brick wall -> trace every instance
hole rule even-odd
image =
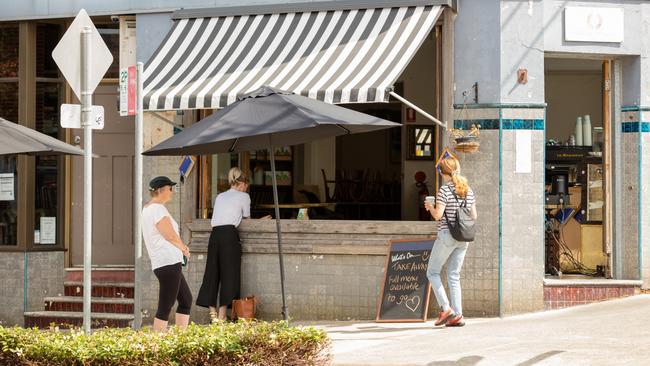
[[[377,303],[383,279],[388,242],[391,238],[400,239],[431,237],[435,232],[435,224],[430,222],[379,222],[315,221],[306,222],[288,221],[283,223],[287,303],[290,316],[297,320],[346,320],[351,319],[370,320],[375,318]],[[281,315],[281,298],[278,260],[273,222],[252,220],[243,223],[241,230],[243,254],[242,263],[242,295],[254,294],[260,299],[259,317],[263,319],[279,319]],[[497,316],[496,262],[493,251],[484,249],[485,242],[470,247],[461,276],[463,291],[464,313],[469,316]],[[207,251],[207,241],[210,229],[208,220],[199,220],[192,224],[192,257],[184,273],[194,296],[198,294],[204,271]],[[146,252],[144,256],[143,295],[144,323],[151,323],[155,314],[158,295],[158,283],[150,268]],[[198,322],[207,322],[208,310],[194,306],[191,319]],[[437,314],[437,306],[432,295],[429,310],[430,317]]]

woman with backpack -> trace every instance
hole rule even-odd
[[[468,246],[474,235],[474,221],[477,217],[474,194],[468,183],[467,179],[460,174],[460,162],[454,156],[448,156],[439,163],[438,169],[443,179],[443,184],[438,191],[435,207],[429,202],[425,202],[425,207],[439,223],[437,238],[432,249],[428,265],[427,276],[431,284],[436,299],[441,309],[440,314],[434,325],[461,326],[465,324],[463,320],[460,279],[460,272]],[[445,263],[448,263],[447,272],[448,285],[450,291],[451,305],[440,278],[440,273]]]

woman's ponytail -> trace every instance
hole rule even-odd
[[[456,195],[464,199],[468,194],[469,188],[468,180],[460,174],[460,162],[454,157],[447,157],[440,162],[440,169],[442,173],[451,177],[455,187]]]
[[[452,174],[452,180],[454,184],[456,193],[459,197],[464,198],[466,197],[469,190],[469,187],[467,179],[459,174],[460,173],[454,173],[456,174]]]

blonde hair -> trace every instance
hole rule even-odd
[[[229,170],[228,177],[228,179],[230,186],[234,186],[238,184],[239,183],[248,183],[248,178],[246,174],[242,172],[242,170],[238,167],[234,167]]]
[[[469,190],[469,185],[467,179],[460,174],[461,170],[460,163],[458,159],[452,156],[446,158],[441,161],[439,167],[442,174],[446,175],[451,176],[453,182],[455,186],[455,190],[457,195],[462,198],[466,197]]]

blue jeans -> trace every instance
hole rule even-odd
[[[460,242],[454,239],[448,230],[443,230],[438,232],[437,238],[432,249],[428,264],[427,277],[431,283],[434,294],[438,304],[445,311],[451,307],[455,313],[462,314],[461,286],[460,285],[460,272],[468,247],[468,242]],[[440,275],[443,265],[448,261],[447,276],[451,299],[451,306],[441,280]]]

